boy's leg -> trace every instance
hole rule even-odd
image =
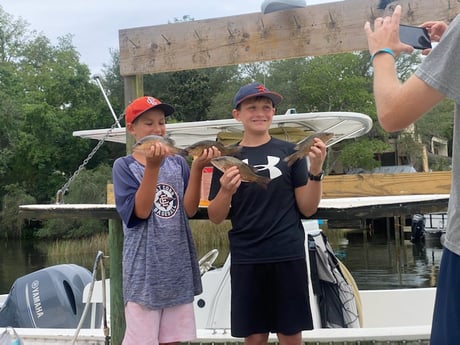
[[[146,308],[136,303],[128,302],[125,307],[126,329],[122,345],[159,345],[158,339],[160,312]]]

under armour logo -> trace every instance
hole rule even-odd
[[[267,156],[267,164],[263,165],[263,164],[258,165],[254,165],[254,168],[256,168],[258,172],[266,170],[268,170],[269,174],[270,179],[274,179],[282,175],[282,173],[280,169],[275,166],[279,163],[280,159],[279,157],[271,156]],[[242,160],[247,164],[249,164],[247,159]]]

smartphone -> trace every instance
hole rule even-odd
[[[400,41],[406,44],[410,45],[416,49],[425,49],[432,48],[431,41],[428,33],[426,28],[414,26],[404,25],[400,24],[400,31],[399,29],[400,37]]]

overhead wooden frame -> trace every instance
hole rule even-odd
[[[342,1],[277,12],[268,14],[254,13],[211,19],[119,30],[120,60],[120,72],[123,77],[164,72],[195,69],[292,58],[365,50],[367,45],[363,27],[366,20],[372,21],[376,18],[385,14],[385,10],[378,9],[379,1],[357,0]],[[388,4],[387,10],[399,3],[403,8],[401,23],[416,25],[429,20],[443,20],[449,23],[460,11],[460,3],[456,0],[402,0]]]

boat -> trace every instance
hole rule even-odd
[[[422,242],[437,241],[441,240],[441,244],[446,233],[447,223],[447,212],[435,212],[437,213],[421,214],[415,214],[412,216],[411,227],[411,241],[414,243]]]
[[[428,237],[441,237],[446,232],[447,224],[447,212],[438,212],[436,213],[430,213],[424,215],[425,221],[425,235],[428,239]]]
[[[312,343],[359,342],[367,341],[388,343],[400,341],[424,342],[429,340],[436,288],[397,289],[393,290],[358,290],[350,274],[345,267],[340,266],[344,276],[352,290],[360,327],[346,328],[323,328],[318,298],[315,294],[311,277],[309,283],[310,300],[315,329],[302,332],[303,341]],[[43,328],[21,327],[13,328],[27,345],[56,344],[108,344],[108,330],[110,326],[110,298],[110,279],[88,281],[82,292],[78,287],[78,299],[77,303],[80,315],[84,314],[80,308],[87,307],[86,322],[91,322],[81,328],[76,326],[67,328],[47,327]],[[198,337],[194,344],[243,342],[242,338],[233,338],[230,333],[230,257],[228,256],[222,267],[214,268],[213,263],[219,253],[216,249],[212,249],[199,260],[202,273],[203,293],[195,297],[194,303]],[[303,220],[306,236],[305,249],[309,250],[308,238],[317,237],[322,233],[317,220]],[[31,296],[33,303],[29,303],[29,310],[24,312],[27,318],[37,314],[37,303],[41,301],[39,313],[48,313],[46,302],[41,300],[39,293]],[[21,296],[18,300],[24,299],[23,293],[28,285],[36,285],[47,278],[25,277],[29,282],[20,288],[16,287]],[[0,300],[0,323],[2,318],[2,313],[8,300],[9,295],[1,295]],[[74,290],[73,279],[68,278],[67,294]],[[62,321],[69,312],[61,311],[57,323]],[[276,334],[270,334],[270,341],[277,342]],[[307,263],[310,272],[312,263],[308,254]],[[57,269],[58,276],[69,270]],[[53,277],[50,281],[56,281],[61,285],[59,278]],[[8,330],[0,327],[0,334]],[[54,305],[49,311],[56,310]]]

